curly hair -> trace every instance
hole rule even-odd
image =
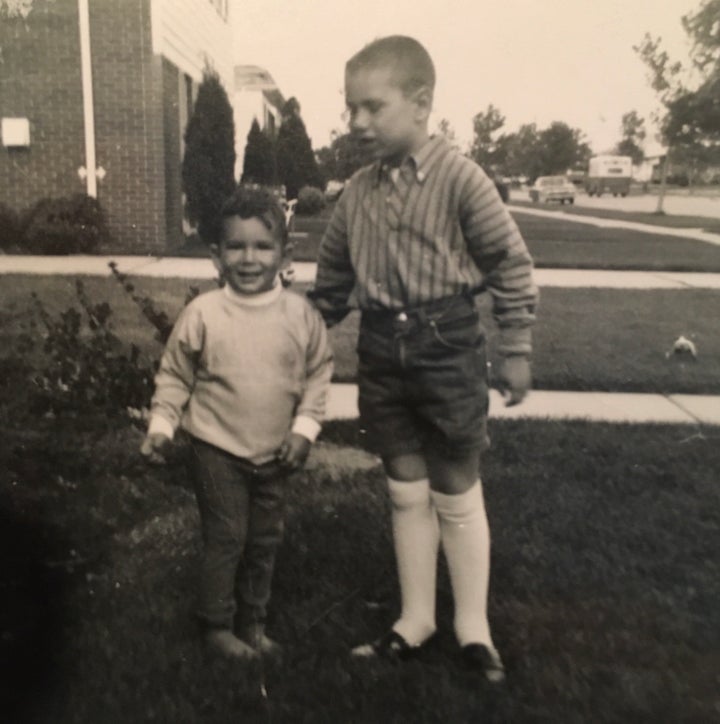
[[[272,232],[284,248],[288,240],[288,232],[285,214],[276,196],[268,189],[261,187],[238,186],[234,192],[225,200],[221,208],[217,223],[215,239],[221,241],[223,223],[228,217],[238,216],[243,219],[257,218]]]

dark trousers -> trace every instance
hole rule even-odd
[[[287,473],[275,462],[257,466],[197,439],[193,439],[193,476],[202,529],[203,544],[198,615],[208,626],[232,629],[236,612],[240,614],[241,626],[265,622],[276,554],[283,537],[285,506],[285,492]]]

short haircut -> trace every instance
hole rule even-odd
[[[273,233],[284,249],[288,240],[288,232],[285,215],[275,194],[267,188],[260,187],[238,186],[231,196],[226,199],[221,208],[216,239],[217,243],[221,243],[224,223],[225,219],[235,216],[245,219],[257,218]]]
[[[346,64],[346,73],[351,74],[361,70],[380,68],[390,68],[398,85],[406,96],[422,87],[426,87],[433,91],[435,84],[435,70],[431,57],[423,45],[413,38],[400,35],[394,35],[374,40],[359,51]]]

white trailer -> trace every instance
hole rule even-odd
[[[588,171],[585,181],[585,187],[589,196],[595,195],[600,196],[605,192],[611,193],[615,196],[628,196],[632,175],[632,159],[628,156],[621,156],[603,155],[591,158],[589,162]]]

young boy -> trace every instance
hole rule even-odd
[[[193,453],[193,474],[204,545],[198,614],[206,627],[206,641],[216,652],[239,659],[277,653],[280,647],[265,635],[264,624],[276,552],[282,537],[287,475],[302,466],[321,425],[332,369],[332,359],[322,318],[302,296],[284,290],[278,274],[288,260],[289,249],[284,214],[269,192],[239,188],[222,207],[217,244],[210,246],[214,261],[226,286],[199,296],[183,310],[168,341],[157,375],[148,432],[141,449],[148,456],[163,450],[180,424],[190,435]],[[238,608],[239,636],[232,629]]]
[[[340,198],[320,247],[317,277],[311,296],[329,325],[339,322],[354,305],[362,311],[358,345],[359,408],[369,444],[382,456],[392,507],[392,524],[401,595],[401,615],[387,635],[353,650],[354,655],[404,658],[415,653],[435,632],[435,592],[438,544],[442,540],[455,600],[455,629],[465,661],[493,682],[504,679],[503,665],[491,638],[486,612],[489,571],[489,534],[478,470],[480,452],[484,444],[488,400],[485,340],[472,296],[485,288],[491,292],[503,359],[497,378],[512,405],[521,402],[530,385],[530,335],[537,295],[531,276],[532,262],[517,227],[503,205],[492,182],[476,164],[453,150],[443,139],[428,135],[428,119],[432,106],[435,72],[427,51],[413,38],[393,36],[373,41],[346,63],[345,90],[351,130],[374,162],[356,173]]]

